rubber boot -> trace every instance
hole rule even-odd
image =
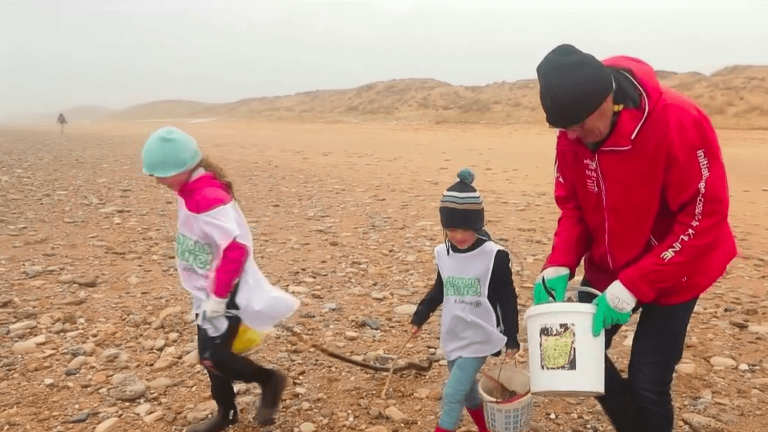
[[[211,420],[197,425],[191,426],[186,429],[186,432],[220,432],[225,431],[228,427],[233,425],[238,422],[237,410],[226,410],[218,409],[217,414]]]
[[[436,427],[434,432],[455,432],[453,431],[442,428],[438,425]]]
[[[274,416],[278,409],[281,401],[282,394],[286,386],[287,379],[285,375],[279,371],[275,371],[268,384],[262,386],[262,394],[260,403],[257,412],[256,420],[258,425],[263,426],[270,425],[275,423]]]
[[[484,413],[483,404],[478,407],[473,409],[466,408],[467,411],[472,419],[474,423],[478,428],[478,432],[490,432],[487,427]]]

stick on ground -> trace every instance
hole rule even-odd
[[[397,353],[394,359],[393,359],[386,383],[382,393],[382,399],[386,399],[386,394],[393,372],[395,363],[398,358],[407,345],[415,335],[417,333],[412,333]]]
[[[348,356],[313,343],[311,346],[320,352],[331,357],[359,367],[378,372],[385,372],[392,370],[391,366],[385,366],[375,365],[353,359]],[[394,372],[401,372],[411,370],[419,372],[426,372],[431,369],[432,363],[429,359],[423,362],[410,362],[394,368]]]

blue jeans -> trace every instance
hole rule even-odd
[[[464,408],[473,409],[480,407],[482,404],[482,400],[479,394],[476,377],[487,357],[460,357],[456,359],[448,362],[449,376],[444,390],[442,412],[438,424],[441,428],[449,430],[456,430]]]

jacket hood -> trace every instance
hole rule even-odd
[[[192,176],[189,182],[182,187],[178,192],[178,196],[183,200],[186,207],[189,211],[199,214],[210,211],[214,209],[227,204],[232,201],[231,190],[212,173],[198,169]]]
[[[228,194],[231,192],[227,186],[216,177],[214,173],[203,171],[196,171],[190,179],[190,181],[185,184],[179,192],[179,196],[185,193],[192,193],[197,190],[211,188],[218,189]]]
[[[647,105],[650,111],[657,105],[662,93],[662,89],[654,70],[648,63],[633,57],[625,56],[615,56],[604,60],[603,63],[609,67],[622,70],[629,74],[636,83],[647,100]]]

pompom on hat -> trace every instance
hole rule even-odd
[[[474,174],[470,169],[466,168],[460,171],[457,175],[457,181],[445,190],[442,195],[439,209],[441,224],[444,229],[463,229],[475,231],[483,230],[485,223],[483,199],[477,190],[472,184],[475,178]]]

